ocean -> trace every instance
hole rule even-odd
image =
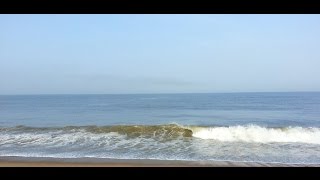
[[[320,92],[283,92],[281,93],[214,93],[192,94],[129,94],[107,95],[0,95],[0,156],[68,158],[88,158],[137,159],[179,160],[194,161],[219,161],[281,163],[290,164],[320,164]]]

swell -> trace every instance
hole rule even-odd
[[[51,134],[49,137],[62,136],[76,138],[75,135],[78,134],[92,138],[104,135],[121,136],[128,138],[159,138],[169,140],[180,138],[182,137],[187,138],[193,137],[194,138],[208,140],[214,140],[224,142],[238,142],[261,143],[271,143],[275,142],[282,143],[299,143],[320,144],[320,128],[289,127],[275,128],[271,128],[254,125],[240,126],[218,127],[185,126],[174,124],[168,124],[164,125],[126,125],[104,126],[71,126],[52,128],[54,127],[42,127],[42,128],[22,126],[10,127],[4,127],[0,128],[0,133],[3,137],[10,134],[11,140],[20,140],[23,135],[37,136],[41,139],[42,135]],[[64,140],[68,142],[68,138]]]
[[[100,134],[117,133],[121,135],[125,135],[129,137],[141,137],[139,136],[148,137],[170,137],[174,138],[179,137],[192,137],[192,130],[183,127],[179,125],[173,124],[168,124],[166,125],[126,125],[104,126],[76,126],[54,127],[35,127],[19,126],[8,128],[0,128],[0,132],[13,132],[17,133],[21,132],[25,133],[26,132],[42,133],[55,131],[59,131],[62,133],[85,132],[95,134]]]

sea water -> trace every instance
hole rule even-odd
[[[44,157],[67,158],[81,158],[86,157],[124,159],[146,159],[206,161],[226,161],[294,163],[311,164],[320,164],[320,92],[295,92],[283,93],[226,93],[180,94],[132,94],[98,95],[0,95],[0,156]]]

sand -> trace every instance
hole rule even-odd
[[[0,157],[0,167],[298,167],[315,167],[320,167],[320,164],[291,164],[269,163],[247,162],[239,162],[217,161],[188,161],[166,160],[142,160],[120,159],[111,159],[89,158],[41,158],[19,157]]]

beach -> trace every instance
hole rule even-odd
[[[53,158],[17,157],[0,157],[0,167],[320,167],[320,164],[292,164],[272,163],[250,162],[242,162],[220,161],[190,161],[168,160],[155,160],[145,159],[141,160],[137,159],[110,159],[102,158],[104,159],[94,158]]]

